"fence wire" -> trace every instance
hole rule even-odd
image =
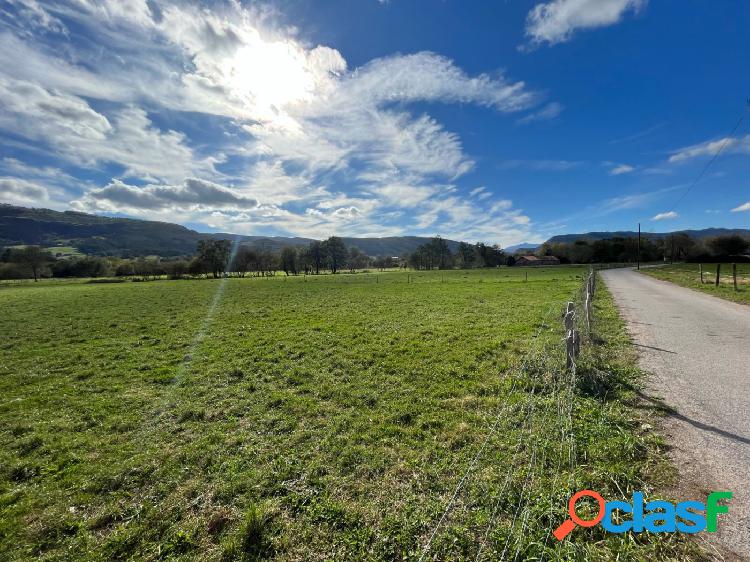
[[[440,558],[440,553],[432,550],[436,539],[451,519],[451,512],[472,485],[482,486],[471,479],[488,460],[492,435],[499,434],[499,426],[510,425],[502,435],[511,435],[514,428],[518,430],[510,444],[510,456],[503,468],[505,475],[489,502],[489,516],[484,527],[477,532],[478,544],[474,560],[520,560],[532,556],[543,561],[550,552],[550,536],[565,510],[567,498],[576,485],[576,470],[578,465],[574,425],[578,354],[581,345],[586,345],[592,340],[594,327],[593,303],[596,286],[595,271],[589,270],[583,277],[582,283],[569,298],[568,302],[554,304],[545,316],[528,351],[512,375],[511,386],[483,442],[456,486],[421,550],[420,560]],[[524,392],[525,401],[519,410],[514,397],[519,392]],[[545,330],[547,336],[558,333],[557,337],[539,337]],[[526,552],[532,544],[535,552]],[[571,347],[571,337],[576,345]]]

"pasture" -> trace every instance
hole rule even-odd
[[[627,538],[579,528],[562,544],[549,535],[566,517],[567,498],[578,489],[591,488],[612,499],[665,482],[672,474],[662,458],[661,443],[647,422],[653,414],[636,399],[639,377],[628,340],[605,287],[600,286],[593,342],[585,347],[576,377],[563,372],[561,309],[580,286],[584,268],[561,267],[545,269],[391,273],[100,284],[45,282],[0,287],[0,559],[111,560],[487,560],[554,559],[629,560],[683,558],[690,547],[669,534]]]
[[[720,285],[715,287],[716,271],[716,264],[703,264],[703,283],[700,281],[699,264],[691,263],[683,264],[673,264],[652,268],[643,269],[642,272],[658,279],[669,281],[673,283],[732,301],[750,304],[750,264],[743,263],[737,264],[738,291],[733,288],[732,263],[722,263],[720,269]]]

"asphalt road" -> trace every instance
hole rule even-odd
[[[603,271],[602,276],[619,307],[639,352],[641,367],[651,374],[647,399],[661,399],[674,411],[667,416],[664,429],[672,458],[680,473],[680,484],[674,495],[704,501],[709,491],[733,491],[729,514],[719,515],[719,530],[716,534],[704,533],[698,534],[731,558],[750,559],[750,306],[737,304],[652,278],[629,269]]]

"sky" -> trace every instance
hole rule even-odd
[[[750,227],[750,43],[750,3],[743,1],[572,0],[471,2],[455,0],[284,0],[275,2],[132,0],[0,0],[0,203],[176,222],[200,231],[313,237],[423,235],[507,245],[542,241],[555,234],[607,230],[634,230],[640,222],[645,233],[711,227]]]

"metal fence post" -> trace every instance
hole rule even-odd
[[[720,270],[721,264],[719,263],[717,263],[716,269],[715,286],[718,287],[720,283]]]

